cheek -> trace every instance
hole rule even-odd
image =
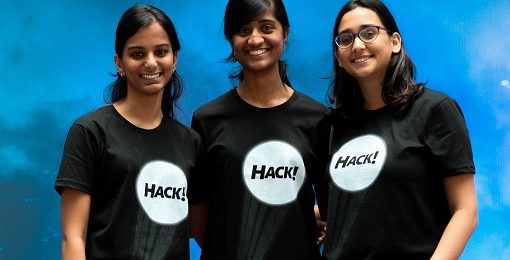
[[[339,66],[342,67],[343,67],[343,65],[348,63],[349,61],[347,55],[347,53],[341,51],[337,48],[335,51],[335,57],[337,61]]]

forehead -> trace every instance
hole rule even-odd
[[[255,24],[262,23],[270,21],[274,22],[279,23],[279,22],[275,16],[273,10],[269,9],[262,13],[254,19],[247,24]]]
[[[378,15],[373,11],[369,9],[362,7],[356,7],[356,8],[348,12],[343,16],[337,29],[338,32],[347,30],[356,31],[360,29],[364,25],[377,25],[382,26],[382,23]]]
[[[145,27],[141,27],[136,33],[127,40],[126,45],[127,48],[134,46],[154,46],[164,44],[171,44],[167,33],[162,26],[158,23],[154,23]]]

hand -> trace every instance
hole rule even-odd
[[[320,212],[317,205],[314,206],[314,211],[316,220],[317,236],[317,244],[319,245],[323,243],[325,238],[326,232],[326,226],[327,222],[322,220],[320,216]]]

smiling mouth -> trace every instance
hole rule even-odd
[[[352,62],[356,64],[361,63],[363,63],[367,61],[373,57],[374,56],[363,56],[352,60]]]
[[[250,56],[258,56],[263,55],[263,54],[268,52],[268,49],[257,49],[255,50],[249,50],[248,53]]]
[[[145,79],[155,79],[161,76],[163,74],[160,72],[156,73],[148,74],[141,74],[141,77]]]

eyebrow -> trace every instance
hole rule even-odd
[[[271,19],[261,19],[256,21],[259,23],[264,23],[268,22],[276,24],[277,22],[275,20]]]
[[[167,43],[162,43],[164,44],[160,44],[153,47],[155,48],[168,47],[172,46],[171,45]],[[131,46],[127,48],[127,50],[138,49],[144,49],[144,47],[136,45],[132,46]]]
[[[373,26],[379,26],[381,25],[371,24],[364,24],[359,26],[360,30],[360,31],[368,27]],[[352,32],[352,30],[350,29],[345,29],[339,32],[338,33],[338,34],[342,34],[348,32]]]

